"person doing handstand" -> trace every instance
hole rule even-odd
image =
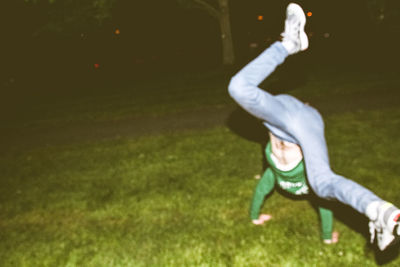
[[[383,200],[364,187],[348,179],[333,172],[330,166],[324,132],[324,125],[322,117],[316,109],[292,96],[284,94],[278,95],[272,95],[257,86],[270,75],[288,56],[308,49],[308,38],[304,30],[306,18],[301,7],[293,2],[287,6],[284,32],[282,34],[283,39],[274,43],[232,77],[228,89],[229,93],[234,100],[249,113],[262,120],[270,133],[270,141],[266,148],[266,155],[270,166],[265,172],[256,187],[252,203],[250,214],[253,224],[262,224],[272,217],[267,214],[259,214],[265,196],[270,193],[276,184],[282,189],[294,195],[304,195],[315,194],[319,199],[336,200],[348,205],[368,217],[371,237],[371,243],[377,236],[377,245],[382,251],[400,239],[400,210],[392,204]],[[332,232],[332,211],[323,207],[319,207],[322,223],[322,237],[325,243],[337,243],[337,234]]]

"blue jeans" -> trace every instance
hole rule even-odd
[[[319,197],[327,199],[335,199],[354,208],[361,213],[365,214],[366,208],[372,201],[382,200],[369,190],[350,180],[336,174],[331,170],[324,133],[324,123],[322,117],[316,109],[305,104],[294,97],[287,95],[272,95],[257,86],[272,73],[282,63],[289,54],[280,42],[276,42],[238,72],[231,80],[229,87],[229,93],[237,103],[254,116],[264,121],[264,125],[276,136],[283,140],[298,144],[302,149],[309,185]]]

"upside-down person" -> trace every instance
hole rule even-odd
[[[377,236],[377,244],[380,250],[384,250],[399,239],[400,231],[399,225],[400,211],[397,207],[383,200],[364,187],[342,176],[338,175],[331,170],[324,133],[324,124],[321,116],[316,109],[289,95],[272,95],[257,86],[270,75],[288,56],[304,50],[308,48],[308,39],[304,29],[306,18],[302,9],[299,5],[292,3],[287,6],[285,28],[282,34],[283,39],[274,43],[235,75],[229,85],[229,93],[238,104],[251,114],[262,120],[270,133],[270,141],[266,148],[266,155],[270,166],[265,172],[256,187],[251,207],[250,216],[254,224],[262,224],[272,217],[267,214],[259,214],[266,195],[270,193],[276,184],[282,189],[294,195],[314,195],[319,199],[336,200],[348,205],[368,217],[372,243]],[[332,212],[324,207],[319,206],[321,220],[323,241],[328,244],[337,242],[338,237],[336,232],[332,232]]]

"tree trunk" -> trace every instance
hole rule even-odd
[[[226,65],[233,65],[235,60],[235,57],[233,49],[233,44],[231,30],[229,12],[228,0],[218,0],[221,12],[220,15],[221,13],[219,20],[221,33],[222,47],[223,64]]]

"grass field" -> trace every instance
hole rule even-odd
[[[177,78],[164,78],[148,83],[138,83],[108,91],[92,91],[83,97],[73,94],[54,100],[27,100],[25,108],[7,119],[2,127],[8,138],[3,140],[4,149],[0,155],[0,266],[378,266],[399,266],[398,248],[381,253],[368,243],[368,230],[365,218],[348,208],[336,203],[334,207],[336,219],[335,228],[342,235],[339,243],[331,246],[323,245],[319,237],[319,223],[317,213],[308,202],[288,199],[276,192],[266,201],[263,210],[274,215],[273,219],[264,226],[255,226],[250,223],[248,209],[256,181],[253,177],[262,172],[263,160],[260,136],[265,134],[256,122],[236,108],[225,92],[229,77],[226,73],[214,72],[202,75],[189,75]],[[400,141],[397,135],[400,129],[399,78],[395,72],[366,73],[337,71],[323,72],[316,69],[309,72],[307,81],[289,92],[319,108],[326,119],[326,134],[333,170],[372,189],[380,196],[400,206],[400,166],[399,161]],[[174,118],[190,113],[191,124],[199,124],[206,119],[203,113],[204,109],[226,114],[226,123],[197,127],[174,127]],[[137,124],[129,132],[123,129],[138,121],[149,120],[155,124],[165,121],[172,126],[139,135],[134,132],[142,126]],[[289,73],[284,69],[275,74],[265,85],[277,85]],[[122,121],[112,134],[100,134],[117,121]],[[66,130],[72,137],[54,143]],[[89,138],[78,138],[86,134],[83,130],[94,129]],[[47,136],[49,140],[42,140],[39,136]]]

